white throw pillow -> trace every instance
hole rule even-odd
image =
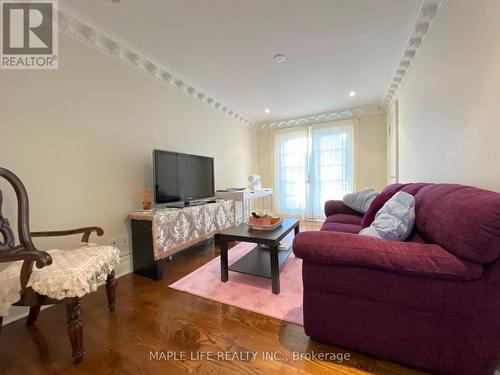
[[[378,238],[388,240],[403,241],[407,239],[411,233],[413,229],[415,221],[415,199],[412,195],[405,192],[398,192],[389,200],[385,204],[377,213],[373,222],[370,227],[363,229],[359,234]]]
[[[373,188],[365,188],[363,190],[351,193],[346,194],[343,198],[343,203],[350,208],[358,212],[362,213],[366,213],[370,205],[373,200],[379,193],[375,192]]]

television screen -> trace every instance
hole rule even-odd
[[[186,154],[157,150],[153,150],[154,190],[155,203],[159,204],[208,198],[215,196],[214,187],[214,158]]]

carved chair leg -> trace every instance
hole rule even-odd
[[[26,323],[28,326],[32,326],[38,318],[41,307],[41,305],[36,305],[38,306],[31,306],[29,312],[28,318]]]
[[[83,323],[82,319],[81,314],[80,302],[78,298],[74,298],[66,304],[67,316],[67,323],[69,336],[72,348],[72,357],[76,364],[82,361],[84,355],[83,342]]]
[[[113,270],[108,276],[106,282],[106,290],[108,302],[108,307],[110,312],[114,312],[115,310],[115,305],[116,289],[117,281],[115,277],[115,271]]]

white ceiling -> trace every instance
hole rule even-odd
[[[422,0],[140,0],[121,0],[118,4],[108,0],[61,0],[62,4],[70,7],[171,69],[176,74],[188,80],[256,121],[270,121],[379,103],[385,94]],[[277,64],[272,58],[278,52],[288,57],[285,63]],[[358,94],[352,98],[348,95],[353,89]],[[271,114],[265,114],[265,108],[271,108]]]

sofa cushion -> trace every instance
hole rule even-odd
[[[454,255],[481,264],[489,263],[497,258],[500,253],[500,194],[482,189],[452,184],[437,184],[423,187],[416,195],[416,226],[418,231],[426,241],[438,244]]]
[[[424,244],[427,243],[418,232],[414,229],[410,236],[407,240],[409,242],[415,242]]]
[[[352,215],[344,214],[334,214],[326,218],[325,223],[340,223],[351,224],[360,225],[362,218],[361,216]]]
[[[346,233],[357,234],[361,230],[361,226],[360,225],[344,223],[329,222],[325,222],[321,227],[321,231],[326,231],[337,232]]]
[[[437,279],[466,281],[479,279],[482,275],[483,267],[479,265],[457,257],[448,252],[438,245],[407,242],[386,241],[371,237],[355,235],[356,234],[322,231],[318,232],[302,232],[295,237],[293,243],[293,250],[296,256],[312,263],[357,267],[383,270],[406,275]]]
[[[324,210],[325,212],[325,216],[328,217],[334,214],[342,214],[358,216],[362,219],[363,215],[364,214],[356,212],[347,206],[340,200],[329,200],[325,202]]]
[[[373,222],[370,226],[361,230],[358,234],[389,240],[404,241],[409,237],[413,230],[415,219],[415,198],[410,194],[399,190],[390,200],[389,199],[377,213]]]
[[[431,312],[441,315],[449,315],[465,317],[471,317],[476,313],[478,304],[484,296],[481,286],[481,281],[460,282],[430,278],[416,278],[412,276],[386,272],[373,269],[348,266],[334,266],[303,262],[303,288],[321,291],[332,295],[336,294],[347,295],[352,298],[360,300],[375,301],[417,310],[423,312]]]
[[[361,213],[365,213],[368,209],[370,204],[373,200],[379,193],[374,190],[375,189],[369,188],[365,188],[365,189],[351,193],[345,194],[342,200],[345,205],[356,211]]]
[[[403,187],[407,185],[404,184],[391,184],[386,187],[378,196],[373,199],[370,205],[361,222],[361,227],[365,228],[370,226],[374,220],[377,213],[389,199]]]
[[[427,186],[432,185],[431,183],[410,183],[405,185],[399,190],[408,193],[414,196],[423,188]]]

